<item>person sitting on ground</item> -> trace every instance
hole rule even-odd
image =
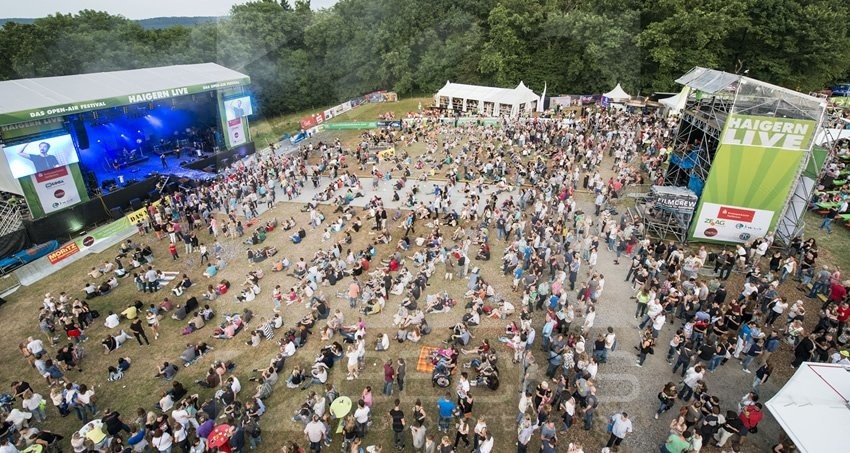
[[[212,278],[216,276],[218,271],[218,268],[213,263],[209,263],[204,273],[203,274],[204,277],[208,278]]]
[[[195,346],[189,342],[184,350],[180,355],[180,359],[184,362],[184,366],[188,367],[190,365],[196,361],[198,357]]]
[[[199,312],[204,321],[208,321],[211,319],[215,318],[215,311],[208,305],[204,305],[204,309],[203,307]]]
[[[120,324],[120,320],[119,316],[111,311],[108,311],[108,315],[106,316],[104,324],[108,329],[112,329],[116,327]]]
[[[93,283],[87,282],[84,287],[83,290],[85,294],[85,299],[90,299],[95,297],[99,295],[99,293],[97,287],[92,284]]]
[[[196,311],[193,316],[189,321],[186,327],[183,332],[184,335],[199,330],[205,326],[205,318],[201,315],[200,311]]]
[[[375,351],[385,351],[389,349],[390,342],[389,337],[387,333],[382,333],[379,337],[376,342]]]
[[[286,384],[287,388],[297,388],[301,386],[305,379],[305,373],[304,368],[299,366],[295,366],[292,370],[290,375],[287,379]]]
[[[299,244],[306,236],[306,232],[303,227],[299,229],[297,233],[291,236],[290,235],[290,240],[295,244]]]
[[[168,362],[164,362],[158,369],[158,371],[154,377],[157,378],[161,377],[166,380],[170,380],[174,378],[178,371],[178,369],[175,365]]]
[[[205,300],[211,301],[217,299],[218,295],[218,293],[213,286],[214,285],[208,285],[206,290],[202,294],[202,298]]]

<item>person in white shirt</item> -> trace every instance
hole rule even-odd
[[[283,357],[290,357],[294,355],[296,351],[296,347],[294,342],[292,341],[288,341],[284,347],[282,349],[282,353]]]
[[[478,453],[489,453],[493,450],[494,442],[494,438],[489,431],[485,427],[484,434],[484,439],[479,446]]]
[[[369,418],[371,413],[371,410],[362,399],[358,401],[358,407],[354,413],[354,417],[357,424],[357,429],[361,436],[365,436],[367,431]]]
[[[154,433],[152,438],[151,445],[156,448],[160,452],[170,452],[174,441],[174,438],[167,432],[162,431],[161,429],[157,429]]]
[[[652,325],[652,332],[653,338],[657,339],[659,337],[661,329],[663,328],[666,322],[666,315],[664,311],[659,312],[653,320]]]
[[[120,322],[120,319],[118,315],[110,311],[108,315],[105,319],[105,320],[104,324],[107,328],[112,329],[118,326]]]
[[[376,347],[375,350],[378,351],[384,351],[388,350],[389,346],[389,338],[388,334],[384,333],[382,333],[380,337],[376,343]]]
[[[632,422],[628,417],[627,413],[623,412],[622,413],[616,414],[611,418],[611,433],[605,448],[609,449],[613,448],[617,449],[628,433],[633,432]]]
[[[32,337],[28,337],[26,347],[32,355],[39,359],[44,352],[44,345],[41,339],[35,339]]]
[[[313,414],[311,421],[305,426],[304,433],[310,443],[311,450],[318,451],[321,447],[321,443],[325,437],[326,433],[325,425],[320,421],[318,415]]]

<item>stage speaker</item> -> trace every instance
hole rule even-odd
[[[110,211],[110,217],[113,219],[117,219],[123,217],[123,212],[121,208],[122,207],[113,207]]]
[[[86,129],[84,123],[81,119],[76,119],[71,122],[75,134],[77,138],[77,143],[80,150],[89,149],[89,140]]]
[[[155,190],[151,190],[148,194],[148,199],[150,202],[154,202],[159,200],[160,198],[160,193],[158,190],[154,189]]]
[[[140,209],[144,207],[140,198],[134,198],[130,200],[130,204],[131,210],[135,211]]]

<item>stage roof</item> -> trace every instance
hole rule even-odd
[[[251,83],[247,75],[213,63],[180,65],[121,71],[95,73],[64,76],[0,81],[0,125],[10,124],[144,102],[213,90]]]

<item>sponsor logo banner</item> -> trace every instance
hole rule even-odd
[[[77,188],[67,166],[63,166],[36,173],[30,176],[40,203],[45,214],[51,213],[79,203],[81,199]]]
[[[56,250],[52,252],[47,255],[48,260],[51,264],[55,264],[74,254],[78,253],[80,250],[76,242],[71,242]]]

